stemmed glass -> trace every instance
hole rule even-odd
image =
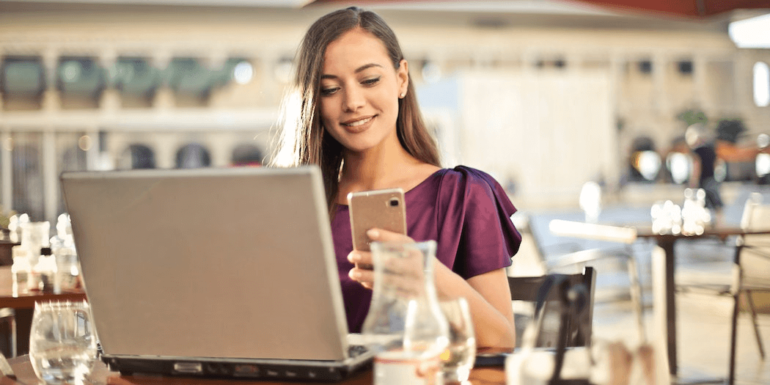
[[[471,319],[468,302],[463,298],[458,298],[453,300],[445,301],[440,301],[440,307],[446,318],[449,326],[449,344],[448,351],[443,356],[443,364],[444,382],[449,383],[464,382],[468,380],[470,372],[473,367],[476,353],[476,342],[474,328]]]
[[[85,301],[80,303],[62,302],[36,303],[30,333],[29,355],[36,375],[47,384],[82,384],[86,377],[91,373],[96,358],[97,346],[96,336],[92,325],[89,305]]]

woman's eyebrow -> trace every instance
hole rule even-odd
[[[372,67],[378,67],[382,68],[382,66],[378,64],[374,63],[370,63],[362,66],[358,68],[353,72],[358,73]],[[321,79],[337,79],[337,76],[328,74],[323,74],[322,76],[321,74]]]

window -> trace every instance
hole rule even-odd
[[[761,107],[767,107],[770,103],[770,70],[765,62],[758,62],[754,64],[753,73],[753,77],[754,101],[756,106]]]
[[[118,169],[152,169],[156,167],[155,155],[153,150],[148,146],[141,144],[131,144],[124,150],[119,159],[118,164]]]
[[[32,221],[44,221],[44,207],[42,161],[42,135],[38,133],[12,133],[13,142],[12,155],[12,179],[13,197],[12,202],[13,208],[18,214],[27,213]]]
[[[149,64],[147,59],[142,58],[128,57],[119,57],[111,72],[111,80],[116,88],[120,91],[121,97],[122,107],[127,108],[147,108],[151,106],[153,96],[161,81],[160,71]]]
[[[693,62],[691,61],[680,61],[676,64],[678,64],[678,70],[681,75],[692,75],[693,71]]]
[[[652,62],[648,60],[646,60],[638,62],[638,66],[639,72],[643,73],[644,74],[650,74],[652,71],[652,66],[653,66]]]
[[[211,161],[209,151],[201,145],[196,143],[191,143],[179,149],[176,155],[176,168],[195,168],[208,167],[211,165]]]
[[[72,132],[56,133],[57,176],[66,171],[83,171],[87,169],[87,163],[86,152],[93,144],[93,140],[87,135],[83,133]],[[57,186],[58,196],[58,202],[57,215],[66,211],[60,187]]]
[[[61,92],[61,106],[66,109],[73,108],[97,108],[102,90],[106,87],[106,82],[105,71],[97,65],[96,59],[84,57],[60,57],[57,69],[57,87]]]
[[[0,93],[2,94],[4,109],[8,110],[21,109],[40,109],[41,96],[46,86],[43,67],[39,58],[35,57],[6,57],[3,63],[0,73]]]
[[[175,93],[175,99],[177,106],[191,107],[205,105],[207,101],[214,82],[214,73],[201,64],[199,60],[195,58],[174,58],[165,71],[167,80],[170,87]]]

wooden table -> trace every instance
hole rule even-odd
[[[132,376],[121,377],[118,373],[109,371],[103,363],[99,362],[89,379],[89,384],[94,385],[230,385],[265,385],[290,383],[291,384],[299,384],[299,382],[254,381],[248,380],[199,379],[186,377]],[[20,356],[9,361],[17,377],[16,380],[6,377],[0,378],[0,385],[18,385],[37,384],[38,382],[31,365],[28,356]],[[470,383],[474,385],[505,385],[505,373],[502,367],[472,369]],[[345,381],[328,384],[351,385],[366,385],[374,383],[371,369],[358,373]]]
[[[34,308],[35,302],[60,301],[81,301],[86,300],[86,293],[80,288],[67,291],[60,294],[49,293],[45,293],[38,291],[33,291],[26,293],[18,293],[14,294],[13,281],[11,266],[0,266],[0,308],[13,308],[16,313],[16,320],[17,350],[18,354],[25,354],[28,350],[29,331],[31,326],[32,314]]]
[[[11,271],[11,266],[0,266],[0,308],[27,309],[34,309],[35,302],[59,301],[81,301],[86,300],[85,292],[80,288],[66,291],[60,294],[48,293],[37,291],[31,291],[27,293],[14,293],[12,272]]]
[[[705,229],[704,233],[699,235],[667,234],[659,234],[652,232],[651,227],[637,227],[637,238],[644,238],[654,240],[665,253],[665,260],[658,263],[664,266],[664,275],[662,282],[665,295],[665,306],[660,306],[663,312],[661,316],[665,318],[667,335],[666,339],[669,367],[672,376],[677,376],[676,321],[675,288],[674,278],[675,274],[675,260],[674,245],[676,241],[684,239],[697,239],[707,237],[725,239],[731,236],[760,235],[770,234],[770,229],[753,231],[748,231],[739,227],[729,226],[718,226]],[[736,253],[740,253],[740,248],[736,247]],[[653,255],[653,266],[657,263]]]

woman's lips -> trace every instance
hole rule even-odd
[[[340,123],[347,131],[354,133],[358,133],[364,131],[370,127],[373,120],[378,116],[376,115],[370,117],[361,119],[346,123]]]

